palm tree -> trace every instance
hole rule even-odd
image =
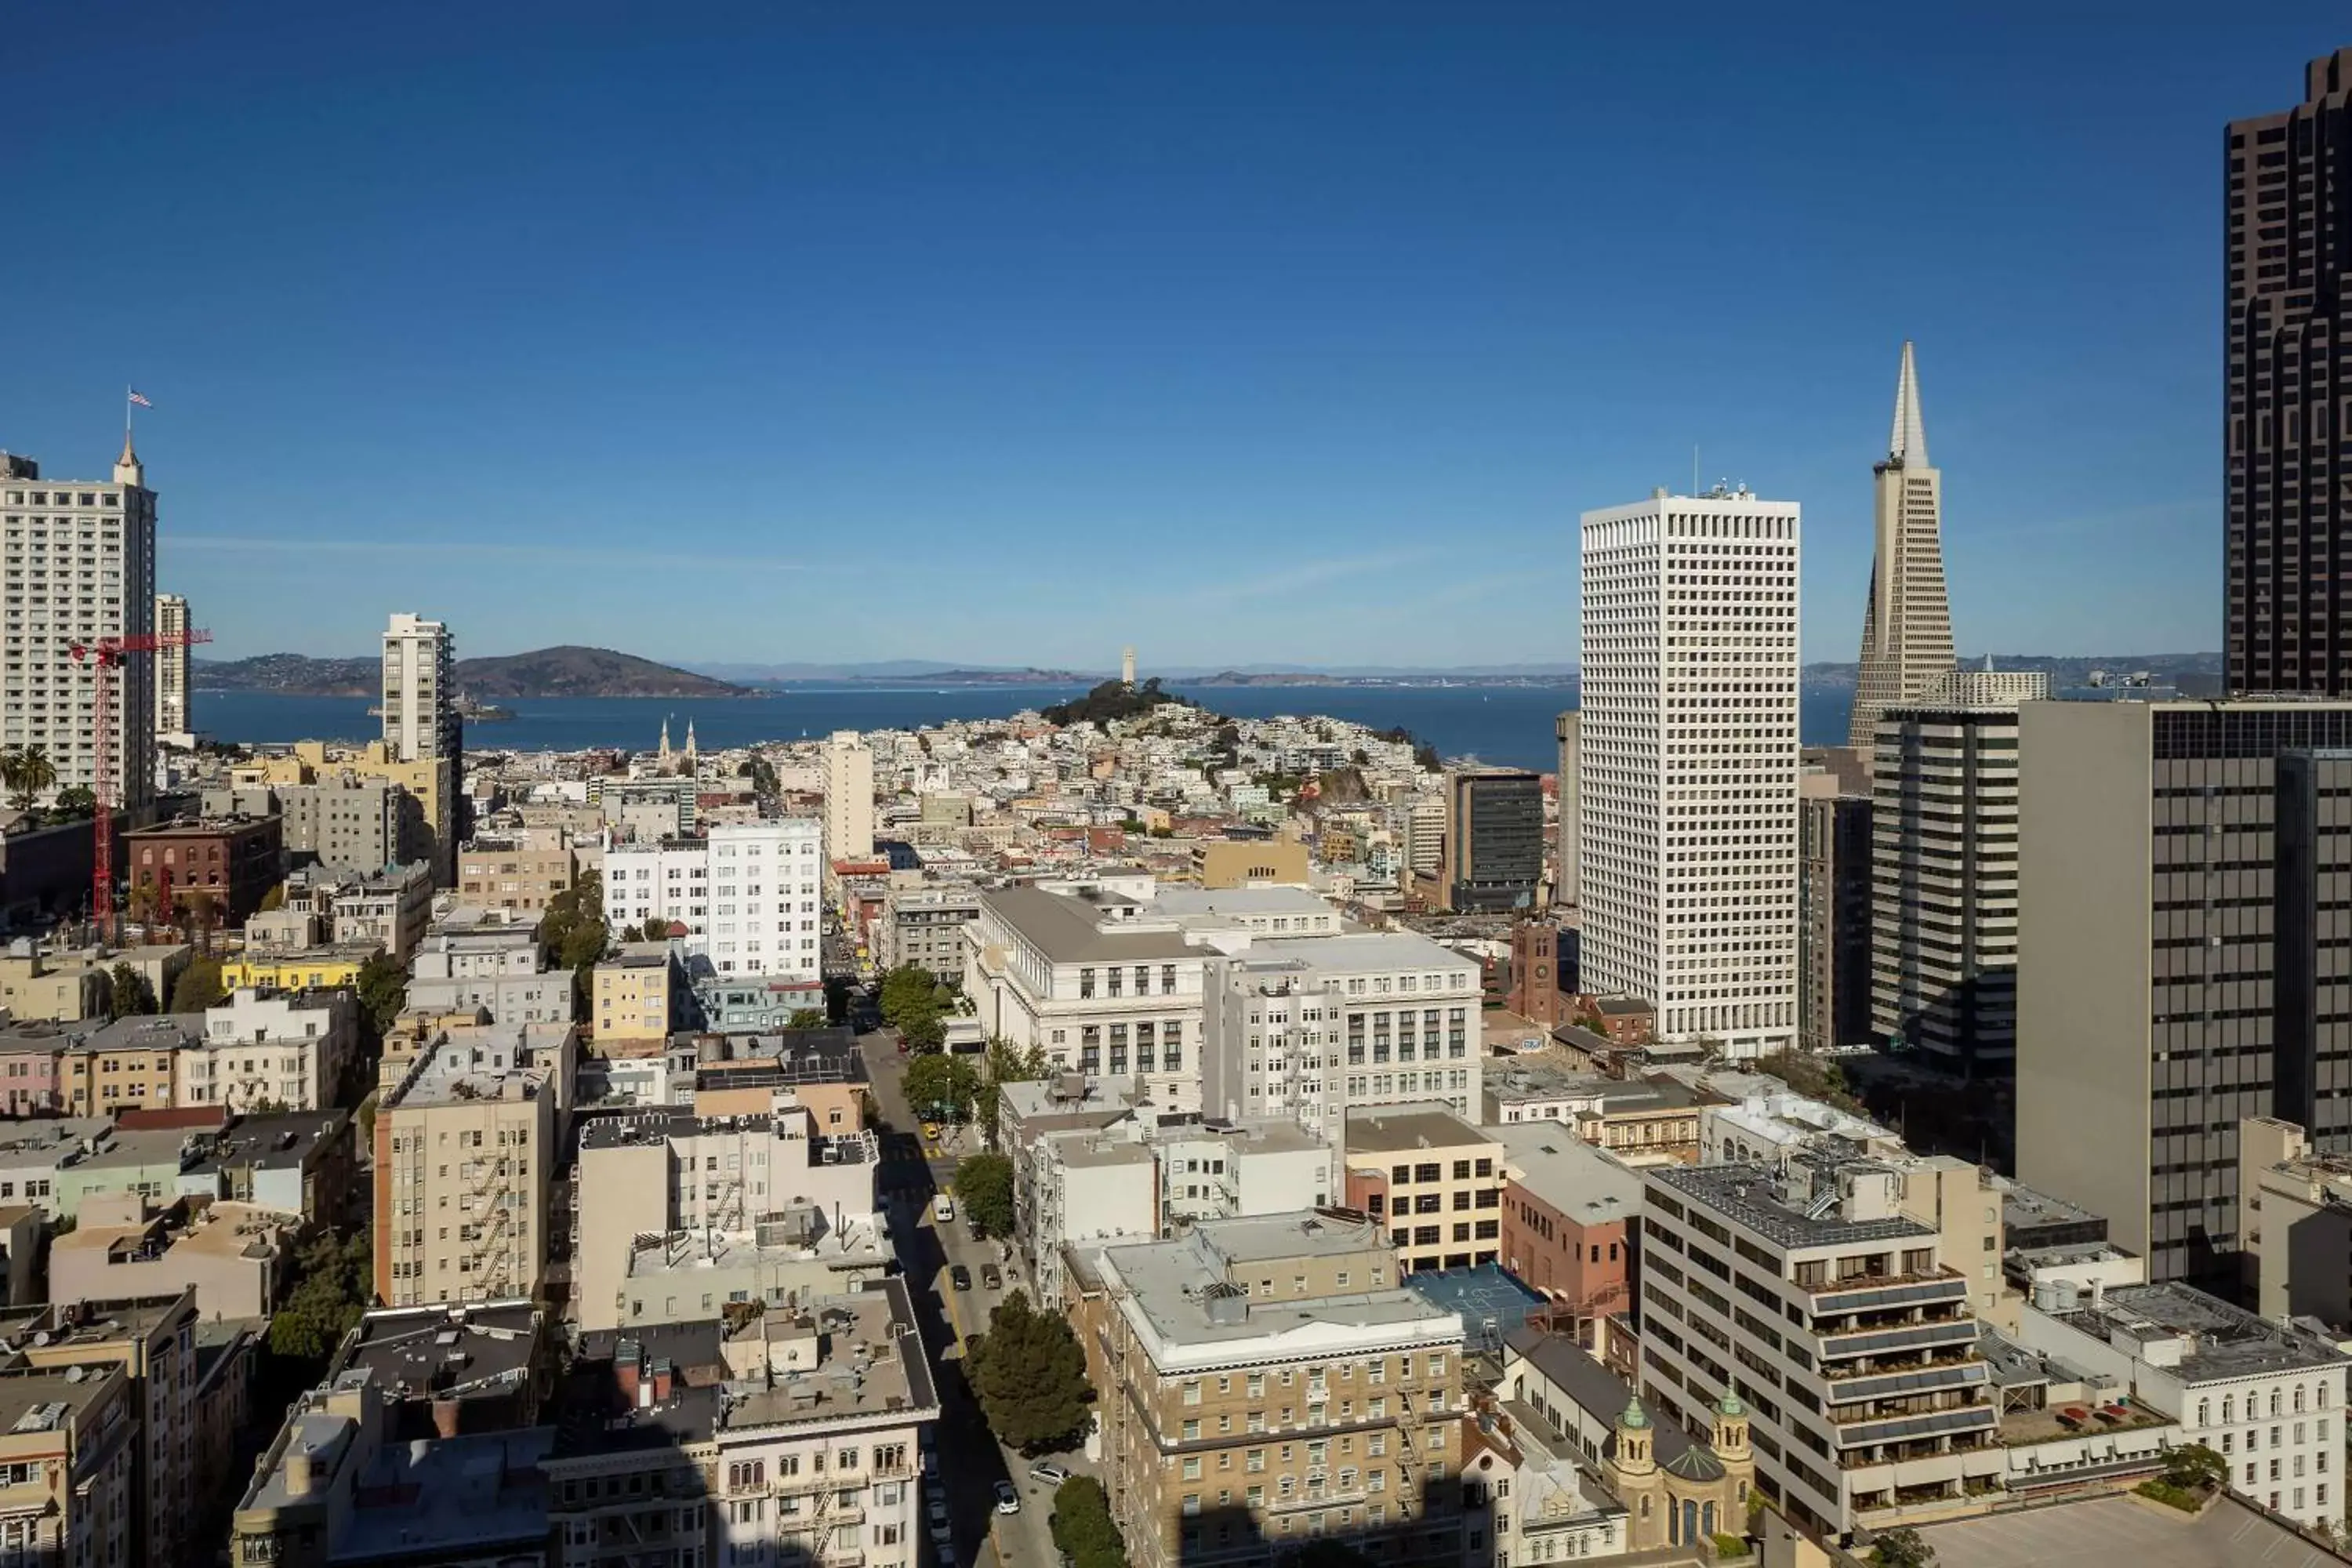
[[[41,746],[23,744],[0,753],[0,786],[5,787],[17,812],[30,812],[39,795],[56,784],[56,767]]]

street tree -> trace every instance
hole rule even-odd
[[[1073,1568],[1118,1568],[1125,1561],[1123,1539],[1109,1510],[1107,1496],[1100,1482],[1093,1477],[1075,1474],[1055,1489],[1050,1528],[1055,1545],[1072,1559]]]
[[[270,1321],[269,1347],[275,1354],[298,1360],[324,1363],[360,1319],[372,1294],[372,1256],[369,1237],[363,1233],[341,1241],[330,1233],[316,1237],[297,1256],[298,1282]]]
[[[796,1030],[825,1027],[827,1021],[825,1010],[816,1008],[802,1008],[794,1011],[788,1018],[786,1027]]]
[[[1011,1236],[1014,1228],[1013,1173],[1011,1159],[1000,1153],[983,1152],[966,1157],[956,1168],[955,1191],[972,1226],[982,1236],[1003,1237]]]
[[[1052,1061],[1041,1046],[1021,1047],[1001,1035],[989,1037],[984,1056],[982,1085],[975,1104],[975,1119],[992,1145],[996,1140],[996,1127],[1003,1084],[1020,1081],[1034,1081],[1045,1078],[1052,1069]]]
[[[944,1115],[950,1118],[968,1115],[979,1087],[978,1073],[967,1057],[931,1052],[909,1063],[903,1084],[909,1104],[926,1119]]]
[[[379,1040],[392,1026],[405,1005],[406,973],[404,966],[389,955],[380,953],[367,961],[359,971],[355,989],[365,1026]]]
[[[1057,1315],[1034,1311],[1024,1292],[1015,1289],[992,1314],[989,1330],[976,1346],[969,1371],[990,1427],[1003,1444],[1027,1454],[1064,1449],[1078,1442],[1086,1426],[1093,1396],[1082,1350],[1068,1321]]]
[[[0,787],[5,787],[16,812],[29,814],[39,795],[56,784],[56,766],[44,749],[37,745],[20,745],[0,752]]]

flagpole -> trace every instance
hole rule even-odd
[[[134,389],[127,384],[125,402],[125,429],[126,447],[131,444],[132,434],[132,405],[131,398]]]

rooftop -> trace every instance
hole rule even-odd
[[[331,1559],[391,1557],[421,1562],[438,1552],[470,1552],[494,1544],[543,1548],[547,1538],[547,1486],[540,1467],[554,1447],[554,1429],[536,1427],[457,1437],[384,1442],[368,1458],[350,1493],[354,1506],[338,1512],[336,1534],[327,1552]],[[314,1407],[293,1416],[290,1433],[275,1466],[257,1479],[244,1507],[276,1510],[300,1501],[289,1489],[286,1456],[299,1449],[310,1452],[316,1479],[307,1496],[325,1500],[324,1489],[359,1434],[353,1419]]]
[[[473,1305],[443,1305],[370,1310],[339,1351],[331,1370],[336,1376],[361,1368],[372,1373],[389,1400],[431,1396],[454,1399],[501,1394],[526,1378],[535,1352],[540,1319],[539,1310],[525,1299]]]
[[[557,1405],[557,1457],[708,1440],[719,1424],[727,1370],[721,1352],[722,1326],[716,1319],[698,1322],[643,1326],[625,1331],[601,1331],[585,1335],[564,1377]]]
[[[206,1015],[201,1012],[184,1014],[128,1016],[108,1024],[88,1036],[72,1042],[72,1048],[84,1051],[117,1051],[200,1047],[204,1044]]]
[[[246,1117],[216,1136],[210,1157],[215,1163],[229,1168],[299,1169],[320,1144],[338,1137],[349,1124],[351,1112],[338,1109],[317,1110]]]
[[[1181,931],[1160,928],[1136,931],[1106,930],[1099,909],[1080,897],[1015,886],[985,895],[983,904],[1043,952],[1049,962],[1059,963],[1170,960],[1201,954]]]
[[[1789,1249],[1935,1237],[1937,1232],[1896,1212],[1882,1217],[1851,1218],[1837,1203],[1822,1209],[1819,1196],[1808,1202],[1805,1192],[1821,1190],[1803,1186],[1774,1166],[1754,1163],[1656,1167],[1643,1171],[1646,1181],[1688,1199],[1705,1204],[1756,1235]],[[1813,1180],[1835,1180],[1842,1172],[1889,1171],[1882,1163],[1860,1159],[1832,1139],[1826,1147],[1791,1156],[1786,1163],[1792,1173],[1801,1170]]]
[[[12,1372],[0,1375],[0,1436],[45,1432],[59,1433],[110,1386],[110,1374],[75,1367],[35,1372]]]
[[[1292,886],[1216,889],[1185,887],[1159,888],[1149,905],[1159,913],[1181,920],[1225,915],[1243,920],[1280,915],[1329,918],[1331,931],[1345,930],[1345,921],[1329,903],[1308,889]]]
[[[156,1213],[134,1225],[84,1225],[52,1239],[52,1253],[105,1252],[109,1263],[131,1264],[161,1260],[168,1253],[264,1263],[277,1258],[297,1222],[281,1213],[237,1202],[219,1202],[187,1211]]]
[[[1587,1225],[1615,1222],[1634,1223],[1641,1210],[1642,1177],[1633,1170],[1561,1124],[1541,1121],[1487,1127],[1486,1133],[1502,1144],[1506,1161],[1515,1173],[1513,1183],[1557,1211]]]
[[[1458,973],[1473,962],[1429,939],[1410,932],[1351,931],[1330,936],[1298,938],[1262,938],[1253,942],[1248,956],[1252,964],[1294,963],[1302,967],[1337,973],[1442,970]]]
[[[0,1131],[0,1166],[27,1164],[53,1164],[66,1152],[81,1149],[87,1142],[107,1133],[113,1126],[112,1120],[103,1117],[47,1119],[13,1123]]]
[[[2180,1283],[2116,1287],[2104,1291],[2100,1304],[2054,1315],[2083,1331],[2150,1360],[2176,1353],[2182,1382],[2193,1383],[2342,1365],[2349,1359],[2329,1341],[2305,1330],[2276,1324]]]
[[[2098,1215],[2065,1199],[2042,1192],[2004,1177],[2000,1182],[2004,1226],[2010,1231],[2038,1226],[2093,1223],[2105,1224]]]
[[[1506,1332],[1503,1340],[1511,1356],[1527,1362],[1581,1410],[1590,1421],[1609,1431],[1634,1397],[1633,1388],[1568,1338],[1523,1324]],[[1662,1466],[1672,1466],[1695,1446],[1692,1438],[1676,1421],[1654,1418],[1651,1424],[1654,1459]],[[1613,1438],[1604,1446],[1604,1454],[1613,1447]]]
[[[1486,1145],[1496,1141],[1492,1133],[1484,1131],[1439,1104],[1349,1109],[1345,1122],[1346,1147],[1349,1152],[1394,1152]]]
[[[910,1421],[935,1417],[940,1401],[916,1321],[905,1277],[893,1276],[866,1281],[855,1292],[815,1299],[798,1314],[776,1309],[754,1316],[727,1333],[724,1352],[730,1375],[723,1393],[721,1425],[730,1430],[900,1412]]]

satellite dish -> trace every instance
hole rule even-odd
[[[68,1367],[64,1372],[65,1380],[70,1384],[78,1384],[85,1380],[88,1374],[87,1368],[78,1364]]]
[[[33,1341],[36,1346],[47,1346],[51,1342],[52,1335],[47,1331],[37,1331],[33,1337]]]

